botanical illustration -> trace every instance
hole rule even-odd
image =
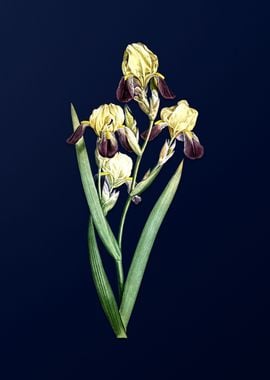
[[[127,328],[137,297],[151,250],[166,213],[172,202],[180,182],[183,166],[183,159],[179,164],[175,172],[156,201],[145,223],[133,254],[131,263],[126,274],[123,269],[123,260],[126,254],[122,249],[122,237],[129,239],[123,234],[128,213],[131,207],[138,207],[143,200],[143,193],[156,181],[161,170],[167,165],[179,145],[187,158],[194,160],[203,157],[204,149],[194,131],[198,115],[198,111],[190,106],[187,100],[173,101],[172,105],[160,108],[161,99],[173,100],[175,96],[165,80],[165,76],[158,71],[159,67],[158,57],[143,43],[133,43],[128,45],[124,52],[122,64],[122,74],[116,92],[117,102],[124,103],[123,107],[113,103],[103,104],[92,110],[88,120],[80,120],[73,105],[71,105],[73,132],[67,140],[68,144],[74,144],[83,187],[89,209],[88,247],[91,270],[93,279],[102,308],[117,338],[127,338]],[[140,174],[140,165],[146,150],[161,133],[164,137],[164,143],[156,160],[156,164],[145,173]],[[101,244],[113,259],[119,292],[115,294],[106,274],[99,248]],[[119,210],[121,217],[117,236],[115,236],[108,222],[108,214],[117,204],[120,190],[127,196],[123,210]],[[96,145],[91,152],[95,157],[97,169],[92,172],[84,139],[84,135],[89,132],[96,136]],[[138,125],[130,108],[126,103],[139,106],[140,110],[148,117],[149,125],[142,127]]]

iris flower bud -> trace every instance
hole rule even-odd
[[[170,141],[168,140],[166,140],[160,152],[158,164],[161,165],[165,164],[173,155],[175,151],[175,147],[176,143],[175,140],[170,146]]]
[[[156,117],[159,109],[160,101],[158,93],[156,89],[153,89],[152,91],[152,95],[150,99],[149,112],[149,116],[151,120],[155,120]]]

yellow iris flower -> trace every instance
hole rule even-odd
[[[131,180],[131,174],[133,165],[133,161],[128,155],[118,152],[111,158],[104,160],[102,166],[101,171],[102,169],[102,175],[105,175],[111,189],[112,188],[116,188]]]
[[[144,44],[139,42],[137,43],[128,44],[123,56],[122,67],[123,76],[120,81],[117,89],[116,96],[119,101],[127,102],[139,96],[140,97],[142,92],[146,91],[150,80],[152,79],[152,87],[157,88],[163,97],[167,99],[171,99],[175,97],[168,87],[164,79],[164,76],[158,72],[158,65],[159,67],[158,57]]]
[[[122,70],[125,80],[131,77],[138,79],[142,87],[145,88],[150,80],[153,76],[157,75],[164,78],[161,74],[157,73],[158,65],[158,57],[145,45],[141,43],[135,43],[128,45],[124,53],[122,65]]]
[[[75,131],[66,141],[70,144],[75,144],[84,134],[86,127],[91,127],[94,131],[98,137],[97,146],[99,153],[104,157],[113,157],[118,150],[118,143],[115,136],[115,132],[120,129],[124,127],[124,123],[125,117],[123,109],[119,106],[111,103],[109,104],[105,104],[100,106],[96,109],[94,109],[87,121],[82,121],[79,127]]]
[[[197,119],[198,115],[198,111],[190,107],[186,100],[180,100],[177,104],[171,107],[167,107],[162,109],[160,115],[163,123],[167,124],[170,135],[171,138],[175,138],[182,132],[190,132],[194,129]]]
[[[160,130],[167,126],[168,128],[171,139],[176,139],[184,142],[184,152],[187,157],[191,159],[201,158],[204,153],[204,149],[195,133],[193,131],[194,127],[195,127],[198,115],[198,111],[193,108],[191,108],[186,100],[180,100],[177,104],[171,107],[167,107],[162,109],[160,115],[162,119],[156,122],[156,127]]]

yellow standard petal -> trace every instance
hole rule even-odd
[[[124,122],[124,110],[119,106],[111,103],[102,105],[96,109],[94,109],[90,116],[89,121],[90,126],[92,127],[96,134],[100,137],[104,132],[106,135],[110,135],[110,133],[115,131],[123,126]]]
[[[130,77],[136,77],[140,82],[143,88],[148,84],[149,79],[157,73],[158,65],[158,57],[144,44],[139,42],[128,45],[124,53],[122,65],[122,72],[126,79]]]

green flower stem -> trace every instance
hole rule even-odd
[[[135,164],[134,169],[130,192],[133,190],[136,184],[136,181],[142,157],[148,143],[152,129],[154,122],[154,120],[150,119],[149,128],[147,136],[141,149],[141,155],[136,157],[138,158],[137,159]],[[122,244],[122,240],[123,230],[126,218],[127,213],[132,200],[132,196],[129,196],[124,207],[120,223],[118,238],[119,249],[120,248],[121,249]]]
[[[98,172],[98,192],[100,200],[100,202],[102,197],[101,188],[101,170],[99,167]]]
[[[125,204],[121,218],[119,230],[118,239],[119,248],[121,249],[122,243],[122,238],[124,225],[127,213],[131,202],[132,198],[129,196]]]

